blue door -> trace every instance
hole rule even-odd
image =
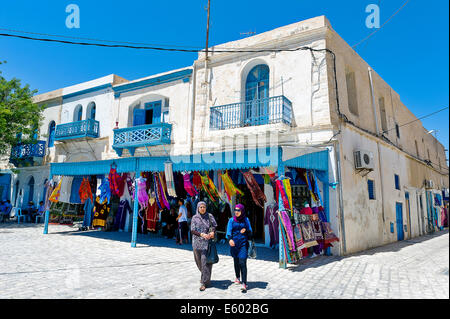
[[[161,123],[161,108],[162,104],[160,100],[155,102],[147,103],[145,105],[145,113],[146,111],[145,120],[145,124],[157,124]]]
[[[268,103],[269,93],[269,67],[266,65],[256,65],[249,73],[246,80],[246,90],[245,95],[246,101],[244,111],[244,120],[246,125],[260,125],[267,124],[269,120],[269,107]]]
[[[396,217],[397,233],[397,237],[398,241],[400,241],[404,239],[403,226],[402,204],[403,203],[396,203]]]

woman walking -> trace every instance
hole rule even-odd
[[[213,238],[217,224],[213,216],[206,211],[206,203],[202,201],[197,204],[197,213],[192,217],[191,226],[192,242],[194,257],[197,266],[201,273],[200,287],[200,291],[204,291],[210,282],[212,269],[212,264],[206,264],[207,257],[208,241]]]
[[[246,263],[248,256],[248,248],[249,246],[248,241],[252,235],[252,231],[249,220],[246,216],[245,209],[242,204],[237,204],[235,207],[235,214],[233,218],[230,218],[228,223],[226,237],[230,245],[230,253],[233,258],[236,277],[235,282],[237,284],[242,284],[241,288],[242,292],[247,292],[247,268]]]

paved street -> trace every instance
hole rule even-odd
[[[258,259],[248,261],[248,271],[249,291],[245,294],[241,293],[239,287],[231,283],[234,278],[233,263],[225,244],[219,246],[220,262],[213,266],[212,287],[203,292],[198,291],[200,274],[195,265],[190,245],[176,246],[174,241],[149,235],[139,235],[137,248],[130,248],[130,233],[89,231],[81,233],[70,227],[49,225],[49,235],[42,235],[43,225],[9,223],[0,225],[0,298],[177,298],[235,299],[240,298],[315,298],[324,299],[347,298],[355,299],[380,298],[391,298],[449,299],[449,235],[447,230],[430,235],[389,245],[346,257],[322,256],[302,261],[301,265],[290,265],[287,270],[279,269],[277,260],[278,251],[258,247]]]

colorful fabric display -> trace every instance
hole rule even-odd
[[[101,185],[99,186],[100,194],[100,201],[103,202],[104,202],[106,198],[109,205],[111,197],[111,193],[110,184],[108,178],[104,178],[102,181]]]
[[[190,175],[186,173],[186,174],[183,175],[184,188],[188,194],[192,197],[193,197],[199,193],[197,191],[191,183],[190,179]]]
[[[49,201],[54,202],[59,202],[59,200],[61,189],[62,179],[62,177],[57,186],[53,191],[49,199]]]
[[[277,213],[281,216],[282,225],[284,230],[287,235],[286,237],[290,252],[291,251],[295,251],[295,243],[293,235],[293,232],[291,224],[290,219],[286,211],[282,211]]]
[[[152,231],[156,231],[156,224],[158,220],[159,217],[158,210],[155,198],[150,198],[149,200],[149,204],[146,210],[147,230]]]
[[[127,185],[129,195],[134,199],[134,193],[135,189],[134,182],[129,173],[125,173],[122,177],[123,181],[124,179]]]
[[[93,201],[93,197],[90,185],[89,179],[87,178],[83,178],[83,180],[80,186],[79,191],[80,199],[82,204],[84,204],[87,199],[90,198],[91,200],[91,204]]]
[[[92,213],[94,205],[90,198],[88,197],[85,202],[84,207],[84,215],[83,224],[81,224],[85,227],[91,227],[92,223]]]
[[[323,235],[321,223],[319,220],[315,220],[311,222],[312,224],[315,238],[320,244],[320,241],[323,241]]]
[[[302,234],[305,246],[305,248],[306,248],[318,245],[319,243],[316,241],[314,232],[313,227],[311,221],[308,221],[304,223],[299,224],[301,225]]]
[[[159,185],[157,179],[157,175],[155,172],[153,175],[153,179],[155,187],[155,189],[156,201],[159,208],[161,211],[164,207],[165,209],[163,202],[162,204],[162,199],[161,197]]]
[[[264,209],[264,205],[267,200],[265,194],[261,190],[253,175],[249,172],[244,172],[246,173],[242,173],[246,183],[252,195],[252,197],[256,205],[257,205]]]
[[[120,193],[121,177],[117,172],[116,168],[112,168],[112,166],[108,175],[109,182],[110,186],[110,191],[112,195],[118,195],[118,197]],[[123,189],[122,192],[123,194]]]
[[[172,197],[177,197],[174,181],[173,166],[172,162],[166,162],[164,163],[165,171],[165,176],[167,187],[168,195]]]
[[[156,185],[154,186],[159,188],[160,202],[162,208],[167,208],[169,211],[170,209],[170,205],[168,201],[166,193],[164,187],[164,181],[162,177],[163,177],[161,172],[159,173],[154,173],[156,174],[157,187]]]
[[[194,171],[193,176],[193,181],[192,181],[194,186],[199,193],[202,189],[202,181],[201,176],[198,171]]]
[[[312,200],[316,201],[318,200],[315,193],[314,192],[312,186],[310,178],[309,180],[309,175],[307,171],[304,174],[308,188],[309,191],[311,195]]]
[[[61,179],[53,190],[49,198],[49,201],[57,203],[58,201],[59,203],[59,198],[61,193],[62,177]]]
[[[296,224],[293,231],[294,234],[295,244],[297,251],[297,252],[301,254],[301,251],[304,247],[305,249],[305,244],[303,238],[300,224]]]
[[[288,199],[289,204],[289,208],[287,209],[291,210],[293,209],[292,200],[292,193],[291,186],[289,178],[286,178],[282,180],[285,192]]]
[[[281,236],[280,241],[281,241],[283,245],[283,249],[282,251],[283,255],[283,259],[288,263],[292,262],[291,261],[291,255],[289,254],[288,243],[284,229],[282,228],[281,232]],[[278,215],[277,217],[279,221],[279,224],[282,225],[282,217],[280,213],[276,214]]]
[[[226,194],[229,201],[231,201],[231,197],[236,195],[238,192],[242,197],[244,194],[241,190],[237,188],[233,182],[228,174],[228,171],[225,172],[225,173],[221,175],[221,179],[222,179],[225,191]]]
[[[92,222],[92,226],[94,227],[98,226],[105,227],[106,225],[106,220],[108,216],[110,209],[108,205],[106,197],[104,201],[101,201],[101,197],[97,195],[94,205],[94,217]],[[108,183],[108,189],[109,187],[109,181]]]
[[[264,221],[264,225],[268,225],[269,228],[270,244],[271,247],[279,243],[279,225],[277,216],[278,211],[278,207],[275,205],[269,205],[266,210],[266,212]]]
[[[214,185],[208,175],[204,176],[200,175],[201,177],[202,185],[203,189],[207,194],[211,201],[215,204],[217,201],[219,197],[216,190]]]
[[[300,214],[308,215],[312,215],[313,213],[312,209],[309,207],[304,207],[300,210]]]
[[[329,244],[336,241],[339,241],[339,239],[334,233],[332,230],[329,222],[323,222],[321,223],[323,232],[324,244]]]
[[[46,189],[45,200],[44,198],[45,209],[44,207],[45,211],[51,210],[50,209],[51,203],[50,198],[53,192],[55,185],[55,184],[52,180],[48,180],[45,185]]]
[[[283,182],[281,179],[277,179],[279,180],[276,180],[276,199],[278,204],[279,195],[281,194],[282,201],[283,203],[283,207],[286,209],[290,209],[290,206],[289,199],[286,192]]]
[[[137,181],[138,193],[138,201],[142,208],[146,208],[148,204],[148,195],[146,189],[146,179],[142,177],[140,177],[135,181]]]

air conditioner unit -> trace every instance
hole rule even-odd
[[[373,153],[368,151],[362,150],[355,150],[354,153],[354,157],[355,169],[359,169],[357,170],[363,169],[374,170]]]
[[[432,189],[434,185],[433,182],[433,180],[425,180],[425,188],[427,188]]]

